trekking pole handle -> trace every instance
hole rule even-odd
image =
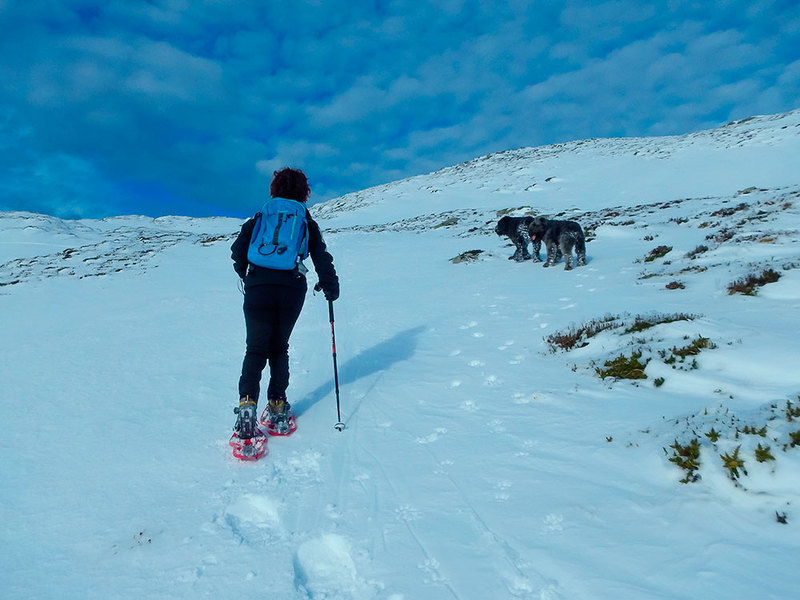
[[[333,300],[328,300],[329,314],[329,321],[332,325],[334,322]],[[323,290],[321,283],[318,282],[314,287],[314,291],[319,292]]]

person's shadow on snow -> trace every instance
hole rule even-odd
[[[386,370],[394,364],[409,359],[414,355],[417,345],[417,338],[427,327],[419,326],[399,333],[389,339],[379,343],[361,352],[338,366],[340,395],[343,387],[364,377]],[[296,415],[300,416],[322,399],[335,391],[335,383],[333,377],[308,394],[293,406]],[[357,408],[350,407],[349,413],[352,414]],[[331,370],[333,366],[331,357]]]

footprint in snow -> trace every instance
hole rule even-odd
[[[561,310],[565,310],[577,306],[577,305],[572,299],[572,298],[567,297],[558,298],[560,302],[566,303],[565,305],[561,307]]]
[[[441,566],[438,560],[434,558],[427,558],[422,564],[418,565],[425,575],[425,582],[429,584],[440,583],[446,583],[447,579],[441,574]]]
[[[546,515],[544,519],[544,524],[542,529],[543,533],[552,533],[559,532],[563,531],[563,515],[551,513]]]
[[[499,482],[494,486],[496,491],[494,496],[495,500],[500,502],[509,500],[510,496],[507,490],[511,489],[512,483],[509,481],[504,480]]]
[[[494,433],[503,433],[507,431],[507,429],[504,425],[502,420],[498,419],[492,419],[488,424],[490,430]]]
[[[433,471],[434,474],[439,475],[448,475],[450,468],[455,462],[447,459],[440,462],[438,466]]]
[[[281,481],[288,480],[296,480],[300,478],[315,481],[320,481],[320,460],[322,455],[318,452],[313,450],[306,450],[302,451],[295,451],[281,462],[274,463],[274,471],[272,479]]]
[[[468,399],[461,403],[460,408],[465,411],[470,412],[476,412],[480,409],[477,404],[474,400]]]
[[[394,510],[398,521],[403,522],[409,522],[419,520],[422,514],[419,510],[414,507],[410,505],[403,505]]]
[[[342,518],[342,513],[340,509],[334,504],[328,504],[325,508],[325,513],[331,521],[336,521]],[[370,477],[366,476],[367,480]],[[358,480],[357,476],[355,479]]]
[[[273,537],[280,526],[280,518],[277,502],[268,496],[253,494],[243,494],[234,499],[224,511],[224,521],[234,534],[245,542],[253,544],[265,541]]]
[[[310,599],[367,598],[374,597],[376,590],[358,574],[351,547],[346,538],[335,534],[325,534],[300,544],[294,558],[295,586]]]
[[[421,437],[417,437],[416,441],[420,444],[426,444],[436,442],[441,434],[447,433],[447,428],[437,428],[435,431],[427,436]]]
[[[514,455],[519,457],[530,456],[531,452],[538,444],[535,440],[527,440],[523,442],[522,449],[517,451]]]
[[[205,575],[208,567],[215,567],[220,563],[214,554],[207,554],[199,560],[199,566],[192,568],[185,568],[178,572],[177,576],[177,580],[182,583],[190,583],[195,582]],[[255,574],[253,571],[249,571],[246,576],[247,579],[252,579]]]
[[[518,392],[513,394],[512,401],[516,404],[531,404],[534,400],[534,395],[529,393],[522,393]]]

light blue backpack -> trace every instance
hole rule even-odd
[[[308,231],[305,205],[297,201],[283,198],[270,198],[264,204],[260,213],[256,214],[256,222],[251,237],[247,257],[251,264],[261,267],[279,270],[291,270],[301,267],[302,262],[308,255]]]

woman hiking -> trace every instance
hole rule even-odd
[[[285,168],[274,172],[270,187],[270,199],[265,203],[263,211],[245,222],[231,248],[234,269],[244,283],[244,313],[246,328],[246,350],[238,386],[240,398],[235,433],[240,439],[247,440],[259,434],[256,409],[260,393],[260,380],[265,366],[269,362],[268,406],[262,418],[271,433],[286,434],[295,429],[285,394],[289,383],[289,338],[302,309],[307,291],[306,269],[302,262],[303,257],[310,256],[319,279],[318,285],[327,300],[332,302],[339,297],[339,283],[331,255],[327,250],[319,227],[308,211],[306,204],[311,192],[306,175],[299,169]],[[289,222],[300,223],[298,243],[277,241],[289,232]],[[275,205],[295,210],[297,214],[288,214],[283,208],[275,209]],[[284,260],[288,256],[292,262],[288,264],[269,262]],[[280,213],[276,222],[272,216],[276,210]]]

